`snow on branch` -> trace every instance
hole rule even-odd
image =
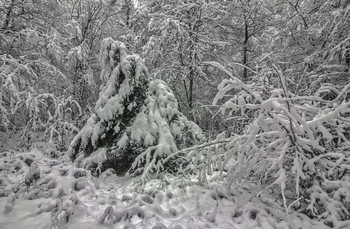
[[[176,160],[165,164],[162,159],[174,152],[196,142],[200,142],[205,138],[199,127],[194,123],[188,120],[178,109],[178,104],[172,91],[163,80],[150,80],[147,69],[139,55],[129,55],[123,43],[107,38],[101,44],[101,63],[102,67],[101,78],[107,81],[102,89],[93,114],[72,142],[68,154],[78,164],[96,171],[103,171],[112,167],[118,174],[123,175],[127,172],[137,175],[141,175],[141,180],[145,182],[158,175],[165,170],[172,171],[177,170]]]
[[[350,102],[347,94],[349,87],[348,83],[340,90],[335,90],[337,96],[332,100],[326,100],[316,94],[311,96],[298,96],[287,89],[285,72],[277,64],[272,65],[271,72],[276,75],[280,82],[279,87],[262,96],[260,86],[256,83],[247,85],[233,75],[219,63],[213,62],[206,62],[225,72],[230,78],[222,81],[218,88],[218,92],[213,103],[221,105],[220,112],[229,116],[248,113],[254,115],[253,121],[245,127],[243,134],[226,138],[222,141],[216,141],[187,149],[193,157],[188,158],[183,154],[185,172],[200,170],[207,173],[203,168],[207,168],[212,165],[206,163],[209,158],[220,162],[221,170],[228,166],[227,181],[229,187],[237,182],[248,179],[257,181],[266,190],[275,185],[279,186],[286,213],[299,207],[315,215],[334,222],[348,220],[348,201],[350,194],[342,192],[350,181],[348,176],[350,163],[350,138],[349,134],[350,126],[349,118],[350,112]],[[173,155],[180,156],[184,151],[182,150]],[[344,196],[339,198],[339,193]],[[343,181],[344,185],[340,185]]]

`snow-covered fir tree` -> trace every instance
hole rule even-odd
[[[128,55],[124,44],[107,37],[102,43],[101,54],[102,73],[100,78],[106,82],[101,92],[95,108],[95,112],[89,119],[86,124],[73,140],[68,155],[80,165],[98,171],[103,171],[111,167],[119,174],[124,174],[130,169],[134,172],[143,173],[143,178],[148,179],[149,175],[162,170],[176,170],[176,163],[163,164],[161,159],[185,147],[198,143],[205,139],[201,129],[194,123],[188,120],[178,109],[178,105],[173,93],[163,80],[150,80],[148,71],[139,55]]]

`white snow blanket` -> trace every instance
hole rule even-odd
[[[256,197],[258,192],[253,184],[248,184],[229,190],[221,182],[212,182],[208,184],[202,184],[169,175],[157,180],[153,180],[144,187],[140,185],[139,178],[119,177],[109,170],[105,172],[98,178],[92,176],[88,170],[77,168],[68,160],[58,159],[53,159],[38,151],[22,152],[9,151],[0,154],[0,229],[15,229],[66,228],[82,229],[105,228],[145,228],[160,229],[167,228],[171,229],[200,228],[229,228],[234,229],[261,228],[265,229],[274,228],[329,228],[300,214],[285,215],[282,206],[277,206],[275,201],[265,196]]]

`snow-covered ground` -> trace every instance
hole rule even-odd
[[[92,176],[89,171],[76,167],[69,161],[51,158],[37,150],[29,152],[21,152],[9,151],[1,153],[0,158],[0,229],[15,229],[64,228],[84,229],[95,228],[147,228],[158,229],[167,228],[171,229],[200,228],[231,228],[235,229],[256,228],[270,229],[277,228],[313,228],[322,229],[327,227],[300,214],[294,214],[286,215],[283,208],[274,200],[263,195],[257,197],[258,191],[253,184],[246,184],[239,187],[231,187],[230,191],[219,182],[212,182],[208,184],[202,184],[170,176],[150,182],[144,187],[138,182],[137,178],[119,177],[108,170],[97,178]]]

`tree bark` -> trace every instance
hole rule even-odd
[[[247,66],[248,58],[248,51],[247,46],[248,48],[249,33],[248,28],[249,30],[248,24],[248,22],[245,15],[244,20],[245,24],[244,25],[244,34],[243,51],[243,65],[246,66]],[[247,78],[247,68],[244,67],[243,72],[243,82],[246,82]]]
[[[130,21],[130,12],[131,14],[130,10],[131,12],[130,6],[131,8],[130,4],[133,4],[129,1],[126,1],[126,26],[129,27]]]
[[[5,112],[1,109],[3,105],[3,95],[2,97],[3,92],[2,94],[3,88],[3,79],[4,78],[0,77],[0,123],[4,123],[3,116],[4,116],[3,112]]]
[[[8,28],[11,17],[12,12],[14,5],[15,0],[11,0],[10,6],[8,7],[5,17],[4,22],[2,28],[3,30],[4,28],[4,30]]]
[[[194,78],[194,72],[193,67],[191,67],[189,79],[189,88],[188,99],[189,107],[192,111],[193,105],[193,94]]]

